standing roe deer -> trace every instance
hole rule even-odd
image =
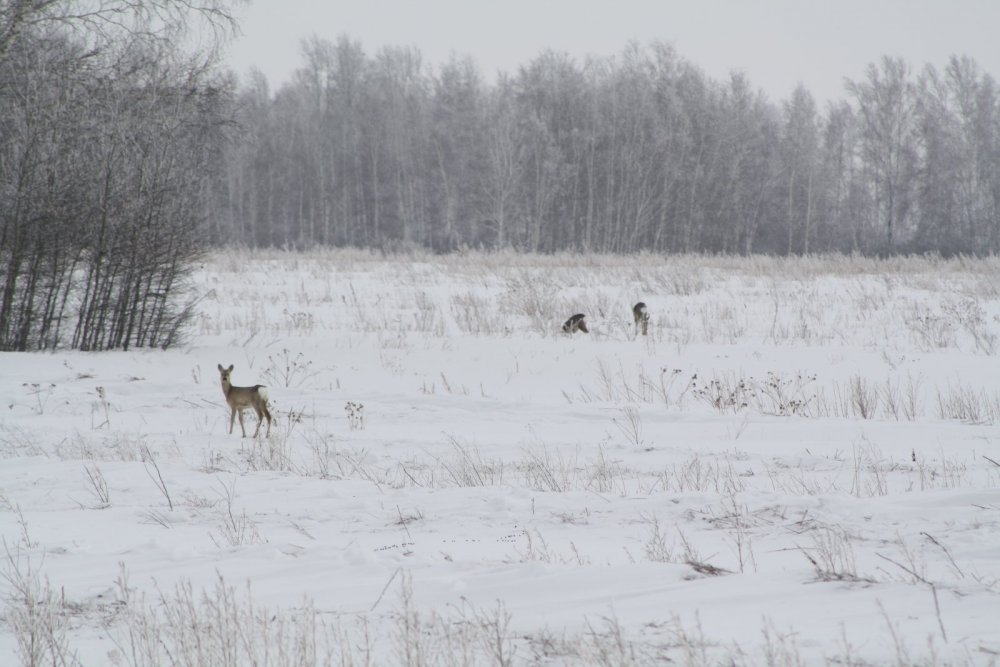
[[[650,316],[647,310],[646,304],[643,302],[638,302],[633,307],[633,312],[636,334],[639,331],[640,323],[642,328],[642,335],[647,335],[648,331],[648,324]]]
[[[230,428],[228,433],[232,434],[236,415],[239,414],[239,420],[244,439],[246,436],[243,418],[243,411],[248,408],[253,408],[257,414],[258,422],[254,437],[258,436],[263,419],[266,418],[268,423],[266,437],[269,437],[272,418],[268,408],[268,395],[266,387],[260,384],[250,387],[238,387],[232,385],[230,379],[234,366],[224,368],[219,363],[218,368],[220,373],[222,389],[227,403],[231,409]]]
[[[562,331],[565,333],[572,334],[579,330],[585,333],[589,333],[585,321],[585,314],[575,314],[566,321],[562,327]]]

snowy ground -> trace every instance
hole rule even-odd
[[[293,254],[232,251],[212,256],[195,278],[201,301],[187,346],[167,351],[0,355],[0,530],[4,543],[0,652],[30,664],[371,664],[971,664],[1000,664],[1000,261],[552,257],[505,255],[386,257],[351,251]],[[235,385],[268,384],[276,420],[269,438],[231,436],[217,368],[233,363]],[[629,308],[640,299],[653,313],[649,337],[635,336]],[[558,326],[574,312],[587,312],[591,334],[562,335]]]

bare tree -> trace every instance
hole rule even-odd
[[[186,271],[204,247],[201,237],[210,172],[219,169],[218,147],[229,110],[229,83],[215,75],[213,53],[184,54],[177,46],[192,13],[221,28],[230,25],[221,3],[212,2],[188,13],[183,2],[106,2],[91,8],[86,2],[0,2],[0,103],[5,131],[0,136],[0,191],[5,194],[0,205],[0,263],[3,273],[0,301],[0,349],[23,350],[71,345],[85,350],[173,344],[189,312],[183,287]]]
[[[809,253],[815,208],[818,152],[819,147],[818,122],[815,101],[801,83],[793,92],[791,98],[784,106],[784,129],[783,138],[784,158],[787,180],[787,207],[788,255],[798,250],[804,253]],[[796,235],[800,240],[796,249]]]
[[[915,94],[907,65],[900,59],[884,57],[878,66],[869,65],[865,82],[848,82],[848,89],[855,97],[862,122],[862,158],[872,173],[871,185],[875,191],[876,223],[885,228],[884,250],[890,253],[894,251],[909,215],[912,202],[913,174],[916,158],[914,139]]]
[[[870,67],[864,80],[847,83],[848,98],[820,110],[802,85],[784,103],[772,103],[741,73],[716,82],[665,44],[629,45],[617,56],[577,61],[565,54],[544,52],[513,72],[485,82],[469,58],[456,57],[433,72],[413,49],[384,49],[371,57],[345,36],[334,44],[313,39],[304,43],[304,66],[290,83],[271,94],[258,78],[240,94],[242,119],[249,141],[231,148],[226,195],[234,234],[214,233],[267,244],[418,245],[445,251],[468,245],[487,245],[547,252],[556,250],[805,253],[820,251],[895,252],[993,252],[1000,246],[1000,130],[996,84],[968,59],[954,59],[942,74],[926,74],[915,83],[906,62],[888,57]]]

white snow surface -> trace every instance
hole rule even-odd
[[[137,618],[164,624],[189,585],[194,604],[177,613],[190,621],[225,593],[315,637],[318,647],[284,663],[276,653],[256,664],[948,664],[992,665],[1000,662],[1000,270],[998,260],[816,258],[792,260],[755,258],[375,254],[357,251],[261,252],[230,250],[211,255],[195,274],[191,290],[200,298],[187,341],[174,349],[0,354],[0,530],[5,546],[0,665],[25,660],[16,619],[27,605],[16,582],[34,582],[36,598],[48,590],[68,655],[83,665],[195,664],[164,657],[184,642],[165,630],[152,647],[136,648]],[[216,364],[234,365],[234,385],[266,384],[275,420],[269,437],[241,438],[238,420],[232,435]],[[651,313],[649,336],[635,335],[630,306],[642,299]],[[591,333],[566,336],[559,327],[574,312],[586,313]],[[232,663],[205,657],[201,664],[251,664],[238,652]]]

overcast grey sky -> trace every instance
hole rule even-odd
[[[972,55],[983,69],[1000,79],[1000,0],[353,0],[255,0],[240,12],[243,34],[230,48],[229,64],[241,75],[256,65],[276,89],[301,63],[300,40],[313,35],[334,40],[343,33],[361,42],[370,55],[383,46],[413,45],[419,48],[427,64],[436,66],[455,53],[472,56],[489,82],[500,69],[512,73],[546,48],[567,53],[581,60],[588,54],[604,56],[620,52],[631,39],[645,45],[656,40],[672,43],[679,53],[719,80],[740,69],[774,100],[786,99],[797,82],[802,81],[820,102],[843,97],[843,78],[861,79],[866,66],[885,54],[904,57],[916,70],[929,62],[942,68],[951,54]]]

